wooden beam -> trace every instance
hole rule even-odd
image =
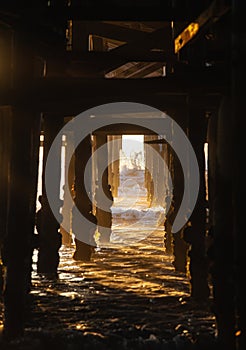
[[[230,7],[228,4],[228,1],[214,0],[210,6],[197,17],[194,21],[190,22],[182,32],[176,37],[174,41],[175,53],[177,53],[189,42],[199,33],[200,29],[206,25],[207,23],[214,22],[218,21],[225,13],[229,11]]]
[[[159,0],[149,0],[143,4],[141,1],[133,5],[132,0],[122,2],[115,0],[105,0],[103,3],[97,0],[83,1],[72,1],[71,6],[66,6],[64,2],[51,2],[51,6],[48,6],[47,2],[40,2],[37,4],[30,1],[21,2],[16,0],[2,0],[1,4],[0,11],[11,14],[14,16],[33,16],[35,20],[40,19],[52,21],[57,23],[65,19],[80,20],[110,20],[133,21],[190,21],[197,17],[200,12],[202,11],[203,3],[199,4],[196,2],[191,6],[186,2],[180,1],[174,3],[170,1],[164,3]]]
[[[152,49],[158,49],[163,50],[165,54],[169,56],[169,61],[174,57],[174,53],[172,45],[171,25],[168,23],[163,23],[163,27],[159,28],[151,33],[146,33],[141,40],[134,40],[124,45],[118,47],[112,50],[113,53],[119,55],[124,55],[130,52],[133,54],[142,54],[146,53]],[[118,67],[112,67],[109,63],[108,68],[105,64],[104,70],[108,71]]]
[[[45,96],[52,98],[60,93],[69,96],[81,96],[82,93],[84,97],[91,96],[95,96],[97,93],[101,95],[119,94],[124,95],[130,94],[139,95],[143,94],[144,90],[148,89],[151,94],[159,93],[174,94],[186,93],[193,89],[198,92],[200,90],[204,92],[219,92],[229,84],[229,76],[224,71],[220,71],[210,67],[208,68],[187,72],[184,74],[174,75],[159,78],[143,79],[94,79],[72,78],[63,77],[59,78],[47,78],[34,80],[33,86],[31,87],[30,94],[33,91],[38,98]]]
[[[101,52],[97,51],[78,52],[76,51],[63,53],[62,58],[60,55],[59,57],[69,61],[76,61],[85,62],[89,61],[98,63],[102,62],[103,64],[107,62],[113,62],[119,60],[127,62],[136,62],[140,61],[153,62],[163,62],[172,58],[176,60],[175,56],[169,54],[164,50],[157,51],[145,50],[141,52],[141,49],[137,52],[132,52],[129,50],[119,51],[115,50]],[[47,57],[56,57],[58,60],[58,54],[52,53],[50,54],[47,49]]]
[[[104,97],[109,100],[113,98],[123,99],[128,98],[134,99],[148,94],[152,96],[159,94],[163,96],[168,95],[185,95],[194,92],[197,94],[217,94],[223,92],[230,84],[229,76],[226,75],[224,71],[219,72],[211,68],[192,72],[186,74],[174,75],[159,78],[139,79],[98,79],[68,78],[64,77],[58,78],[47,78],[37,79],[28,85],[20,85],[14,89],[7,91],[1,91],[0,104],[5,105],[18,103],[32,106],[36,108],[44,103],[56,103],[67,101],[79,102],[89,98]]]
[[[118,68],[110,72],[106,77],[107,78],[137,78],[143,78],[147,76],[149,74],[153,73],[164,66],[165,63],[155,62],[135,62],[133,63],[121,66]],[[161,76],[161,74],[158,75]]]
[[[147,33],[143,31],[130,28],[123,27],[116,24],[111,24],[100,21],[87,21],[86,23],[88,30],[91,34],[97,35],[103,37],[114,39],[124,42],[125,42],[142,39],[141,38]]]
[[[172,28],[171,23],[167,22],[141,22],[139,24],[134,22],[127,22],[131,25],[139,25],[143,28],[144,34],[136,40],[133,38],[124,45],[118,47],[111,51],[112,55],[116,54],[118,56],[131,58],[125,63],[132,62],[143,62],[141,63],[150,62],[162,62],[162,66],[166,65],[168,73],[170,71],[170,67],[173,66],[177,59],[176,55],[174,53],[172,32]],[[115,70],[114,75],[118,78],[118,67],[122,66],[124,62],[121,62],[121,65],[118,65],[104,66],[104,73],[108,73],[111,75],[112,70]],[[146,74],[142,74],[140,72],[133,76],[136,78],[143,78]],[[140,59],[135,60],[133,56],[138,56],[139,54]],[[117,23],[125,23],[123,22],[114,22]],[[149,72],[152,72],[151,68]],[[149,29],[148,27],[148,23],[149,23]]]

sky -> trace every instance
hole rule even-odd
[[[144,147],[144,143],[143,145],[144,137],[143,135],[123,135],[122,138],[122,149],[124,153],[128,156],[133,152],[137,152],[142,151],[143,153]]]

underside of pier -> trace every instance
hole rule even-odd
[[[245,138],[243,124],[244,109],[245,53],[246,49],[244,15],[241,0],[169,0],[120,1],[116,0],[42,0],[32,1],[2,0],[0,7],[0,349],[40,350],[53,347],[61,350],[86,349],[196,349],[245,350],[245,266],[243,197],[245,180],[242,169],[242,142]]]

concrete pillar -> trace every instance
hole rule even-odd
[[[164,241],[167,254],[173,254],[173,235],[171,230],[172,228],[173,212],[174,208],[172,196],[173,196],[173,191],[170,187],[170,185],[168,181],[168,173],[165,177],[166,181],[166,185],[167,191],[165,199],[165,201],[169,207],[169,209],[166,213],[165,228],[165,237]],[[172,149],[171,148],[169,142],[171,142],[171,138],[167,138],[168,143],[166,145],[166,149],[167,159],[168,169],[170,173],[171,178],[174,179],[174,166]]]
[[[11,129],[11,123],[12,121],[10,117],[11,110],[9,106],[0,108],[0,166],[1,170],[0,175],[0,194],[1,192],[0,201],[0,297],[3,291],[4,271],[4,258],[2,248],[3,250],[3,243],[6,237],[7,233],[7,227],[8,205],[9,200],[8,195],[9,184],[10,168],[10,151]]]
[[[233,155],[231,164],[232,166],[232,171],[233,213],[234,221],[233,225],[234,237],[236,244],[235,248],[236,274],[236,283],[237,287],[236,300],[237,326],[241,333],[237,337],[236,342],[238,350],[242,350],[246,348],[246,302],[245,297],[246,293],[245,280],[245,210],[244,200],[245,186],[245,171],[242,171],[242,165],[244,161],[245,135],[244,121],[245,115],[245,89],[242,89],[242,82],[245,82],[246,77],[245,70],[245,52],[246,48],[245,37],[245,14],[243,10],[243,3],[238,0],[232,2],[232,26],[231,35],[232,47],[230,47],[232,60],[229,62],[232,69],[232,81],[231,85],[232,99],[232,124],[227,122],[228,128],[232,125],[231,135],[230,144],[233,150]]]
[[[112,135],[108,135],[107,137],[108,149],[108,179],[108,183],[110,184],[112,191],[113,174],[112,166],[113,152],[113,148],[111,142],[113,141],[113,137]]]
[[[63,220],[61,226],[60,231],[62,235],[62,244],[70,246],[72,242],[72,213],[73,201],[69,195],[74,185],[75,175],[75,157],[73,153],[70,163],[67,155],[73,152],[74,146],[74,139],[72,131],[66,132],[64,146],[65,144],[65,173],[69,177],[64,179],[65,184],[64,187],[64,195],[62,211]],[[67,231],[65,227],[69,229]]]
[[[148,150],[148,144],[146,143],[145,142],[148,141],[148,135],[144,135],[144,150],[145,164],[145,186],[147,190],[147,199],[149,199],[149,191],[148,186],[150,174],[148,168],[149,159]]]
[[[112,193],[109,188],[108,175],[108,151],[106,146],[101,154],[100,152],[100,157],[97,157],[98,179],[98,187],[95,193],[95,198],[97,205],[96,215],[98,222],[98,228],[100,235],[100,245],[105,245],[110,242],[111,229],[112,223],[112,216],[111,207],[113,203]],[[102,146],[107,144],[107,135],[100,133],[96,133],[96,148],[98,149]],[[107,196],[110,201],[106,202],[102,197]]]
[[[147,199],[151,207],[152,203],[154,191],[154,182],[155,180],[153,158],[150,150],[151,149],[149,148],[154,146],[151,144],[146,143],[145,146],[145,183],[147,190]],[[151,135],[145,135],[144,138],[144,142],[147,142],[152,140],[157,139],[157,136]]]
[[[11,109],[9,117],[12,121],[11,136],[10,173],[9,200],[7,234],[5,238],[3,250],[4,252],[4,262],[6,266],[6,275],[4,295],[4,334],[7,339],[22,336],[24,331],[25,309],[27,298],[27,294],[30,288],[31,259],[33,247],[34,217],[34,206],[36,195],[37,183],[36,183],[38,167],[37,166],[39,138],[40,131],[39,116],[34,116],[30,111],[17,109]]]
[[[91,140],[92,154],[93,155],[92,160],[92,205],[93,213],[96,217],[96,202],[95,198],[96,184],[98,176],[97,162],[96,149],[96,137],[93,133],[91,136]]]
[[[173,224],[175,218],[179,209],[181,202],[183,194],[184,184],[183,173],[179,161],[177,157],[173,151],[173,158],[172,156],[173,166],[173,212],[169,215],[171,224]],[[174,256],[173,265],[176,271],[187,273],[188,249],[188,245],[183,239],[183,227],[181,230],[173,234],[173,252]]]
[[[209,147],[211,149],[209,153],[209,184],[210,188],[209,195],[209,207],[212,217],[210,218],[213,243],[210,250],[211,266],[211,271],[213,286],[214,310],[216,317],[216,322],[219,341],[223,348],[237,349],[236,345],[235,332],[237,324],[236,318],[238,310],[236,306],[237,282],[235,273],[236,269],[235,244],[237,244],[234,228],[233,229],[234,219],[233,217],[234,211],[232,199],[233,195],[232,187],[234,182],[233,169],[231,162],[233,158],[231,139],[232,127],[232,120],[231,101],[227,96],[222,100],[218,115],[213,115],[210,120]]]
[[[34,210],[36,203],[36,199],[38,163],[40,126],[40,115],[36,115],[26,107],[17,105],[9,109],[8,116],[11,125],[9,162],[8,195],[7,229],[3,247],[4,263],[6,266],[6,271],[4,297],[4,336],[11,339],[23,335],[24,328],[26,299],[30,289],[31,273],[31,262],[33,246],[34,218]],[[8,75],[6,81],[12,88],[21,87],[25,88],[32,80],[34,72],[34,62],[33,47],[30,43],[28,36],[20,32],[14,32],[10,31],[10,49],[8,57],[10,71],[6,70],[4,73]]]
[[[179,160],[177,155],[172,149],[172,140],[175,136],[173,133],[173,129],[171,125],[172,134],[170,137],[170,145],[169,149],[171,153],[170,161],[172,162],[171,167],[172,171],[171,172],[173,184],[173,196],[171,212],[168,215],[168,219],[171,225],[172,225],[177,214],[182,200],[184,188],[184,180],[183,171]],[[188,249],[188,244],[184,241],[183,236],[183,227],[181,230],[173,234],[173,252],[174,256],[173,265],[176,271],[187,273]],[[181,111],[177,110],[176,113],[181,114],[182,112],[182,119],[180,118],[178,119],[183,120],[183,124],[179,126],[185,131],[186,125],[186,111]]]
[[[171,231],[172,225],[170,221],[170,216],[173,209],[173,205],[172,204],[170,205],[172,197],[172,193],[169,182],[169,172],[172,179],[173,177],[173,170],[172,153],[170,147],[171,146],[167,143],[162,145],[163,147],[162,155],[163,159],[166,164],[166,171],[168,171],[168,173],[164,173],[164,187],[165,191],[164,198],[165,218],[164,225],[164,242],[165,252],[170,255],[173,254],[173,235]],[[166,209],[169,208],[168,210]]]
[[[189,138],[195,152],[199,167],[200,173],[200,184],[197,202],[190,218],[191,226],[188,226],[185,232],[185,239],[191,245],[189,253],[190,261],[189,268],[191,288],[191,296],[200,300],[205,300],[209,297],[210,293],[208,285],[208,264],[206,252],[206,205],[205,168],[204,142],[206,142],[207,126],[207,121],[204,112],[192,108],[191,105],[189,116]]]
[[[56,197],[55,200],[55,208],[50,208],[47,198],[45,180],[46,161],[52,144],[63,125],[63,117],[61,116],[46,114],[43,121],[44,141],[43,166],[42,183],[42,195],[40,199],[41,208],[36,215],[36,226],[38,233],[39,245],[37,267],[37,272],[43,274],[47,274],[55,277],[57,275],[57,271],[59,264],[59,252],[62,242],[61,240],[60,225],[62,221],[62,216],[60,213],[62,205],[60,197],[61,164],[61,147],[62,139],[60,139],[56,146],[56,150],[55,150],[59,164],[53,171],[53,175],[56,180],[54,192]],[[60,216],[59,223],[53,213],[55,211],[57,216]]]
[[[159,195],[158,190],[160,185],[159,182],[159,160],[158,158],[155,162],[153,158],[152,161],[152,165],[153,183],[153,189],[151,189],[151,197],[152,195],[151,205],[154,206],[158,205]],[[152,144],[151,146],[153,150],[153,152],[157,152],[158,154],[159,146],[158,144]],[[157,136],[153,138],[157,140]],[[157,195],[154,195],[155,194]]]
[[[120,168],[119,170],[120,164],[120,151],[122,147],[120,142],[122,137],[121,135],[109,135],[108,138],[109,143],[108,144],[108,152],[109,152],[108,156],[109,160],[108,175],[108,179],[110,186],[111,184],[111,189],[113,197],[117,197],[118,195],[119,179]],[[113,141],[117,141],[117,143],[113,143],[113,145],[111,145],[110,141],[115,142]],[[116,159],[113,161],[111,160]]]
[[[159,144],[157,143],[152,145],[156,153],[159,155],[157,159],[157,163],[153,165],[154,183],[156,187],[156,192],[155,205],[159,206],[163,206],[164,205],[165,193],[165,186],[164,169],[163,148],[163,144]],[[156,136],[157,140],[158,136]]]
[[[91,198],[92,194],[91,181],[91,177],[92,169],[85,180],[90,186],[89,193],[87,193],[85,186],[84,178],[85,168],[88,161],[91,156],[92,149],[91,146],[91,135],[86,136],[78,146],[75,151],[75,199],[74,201],[76,206],[82,215],[90,221],[93,220],[92,224],[96,224],[96,219],[92,213],[92,207]],[[79,232],[79,236],[75,238],[75,242],[76,246],[75,251],[73,256],[74,260],[89,261],[94,250],[94,245],[89,244],[87,237],[89,233],[82,231],[88,228],[81,226],[81,232]],[[78,229],[77,220],[78,218],[73,213],[72,221],[73,223],[73,230],[74,228]],[[84,237],[84,242],[81,238]]]

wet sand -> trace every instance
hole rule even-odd
[[[16,343],[6,345],[2,344],[1,349],[45,349],[49,346],[58,349],[182,349],[204,349],[211,349],[214,343],[215,323],[214,315],[211,310],[211,301],[205,304],[197,303],[189,298],[189,280],[185,274],[175,272],[172,263],[172,256],[165,254],[163,243],[164,230],[156,224],[161,216],[157,215],[154,222],[145,218],[143,222],[141,215],[137,218],[132,218],[124,223],[122,217],[113,219],[112,243],[109,248],[97,248],[90,262],[86,263],[73,261],[72,257],[74,246],[68,247],[62,246],[60,253],[59,275],[57,280],[53,280],[40,276],[36,272],[36,250],[34,256],[30,309],[28,313],[25,338]],[[143,201],[136,206],[139,210],[143,210],[146,205]],[[141,228],[145,233],[144,240],[138,240],[141,235]],[[139,230],[140,236],[136,236]]]

